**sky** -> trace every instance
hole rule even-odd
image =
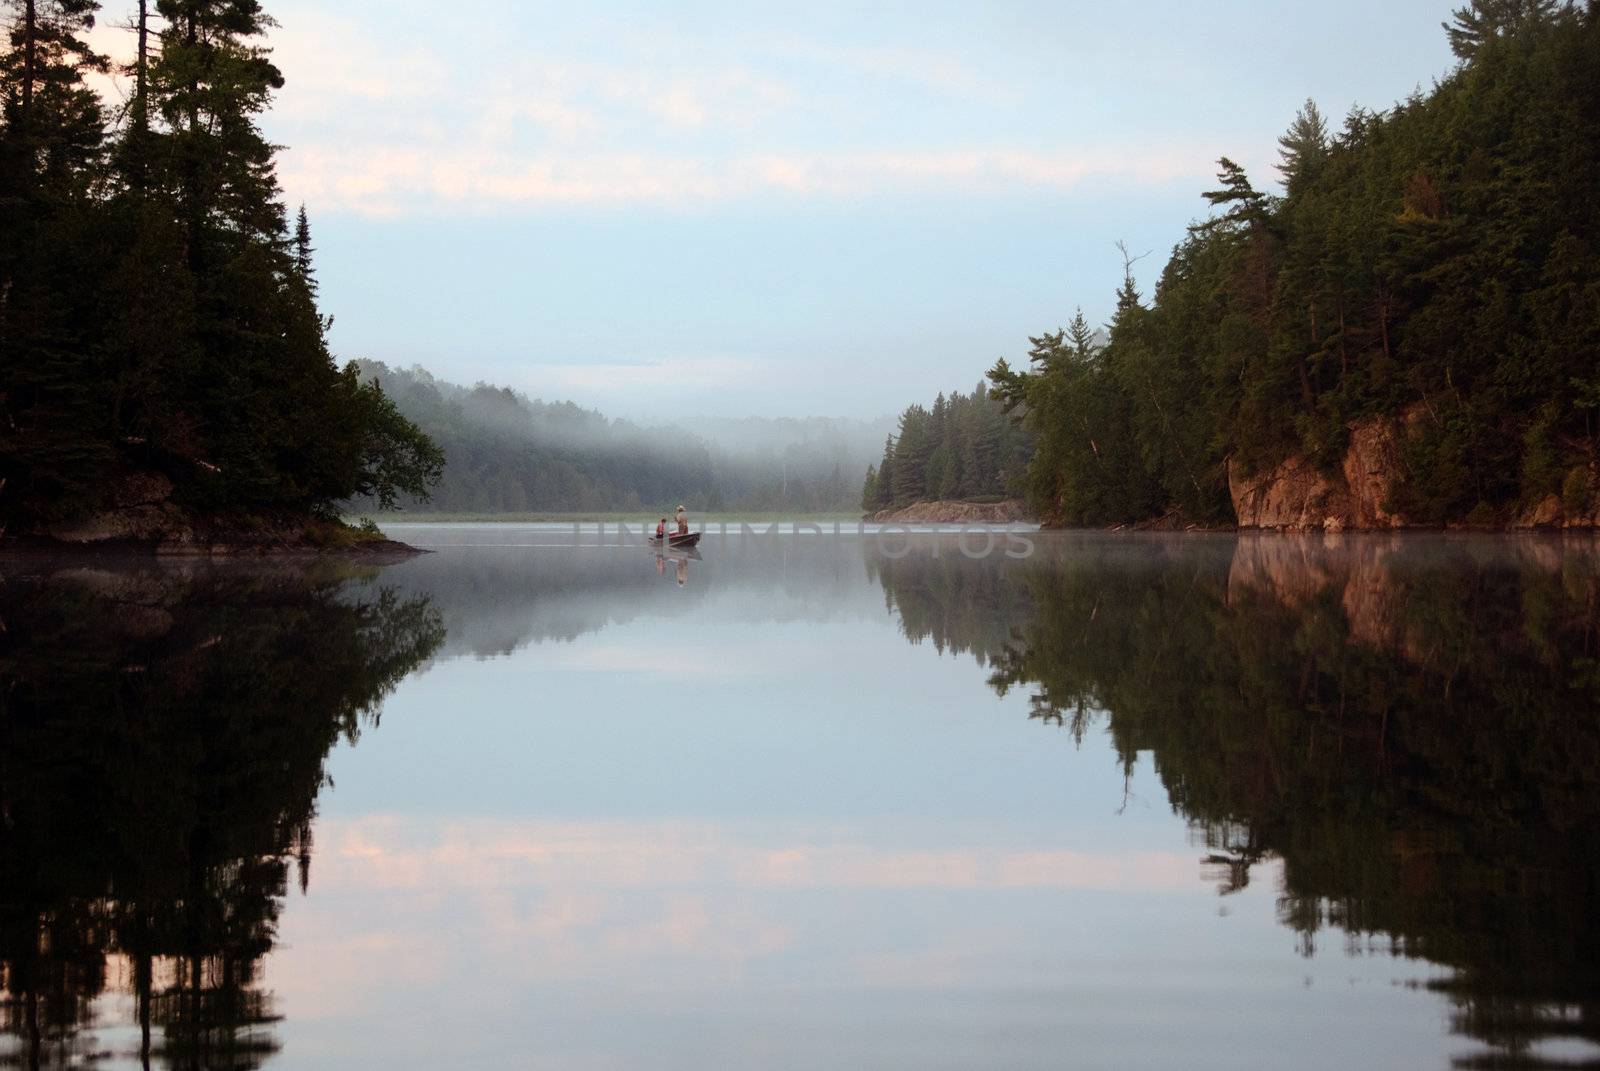
[[[997,358],[1024,359],[1028,338],[1068,320],[1076,307],[1103,323],[1122,269],[1116,241],[1147,257],[1135,267],[1146,293],[1187,224],[1200,217],[1220,154],[1244,163],[1259,186],[1276,188],[1276,139],[1308,96],[1336,121],[1355,103],[1381,109],[1450,70],[1443,30],[1449,0],[1244,0],[1057,3],[554,4],[468,0],[446,5],[405,0],[268,0],[276,59],[288,82],[263,126],[283,150],[279,172],[289,200],[307,204],[315,230],[322,298],[337,356],[423,366],[445,380],[491,382],[641,420],[743,415],[877,417],[976,383]],[[103,25],[102,40],[128,36]]]

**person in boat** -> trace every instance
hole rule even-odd
[[[667,518],[662,516],[656,530],[656,539],[666,539],[666,532]]]
[[[678,535],[687,535],[689,532],[689,526],[686,511],[684,506],[681,503],[677,508],[675,514]]]

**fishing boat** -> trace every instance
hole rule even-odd
[[[665,540],[654,536],[649,537],[649,543],[654,546],[662,546],[664,542],[666,546],[674,548],[685,548],[696,547],[704,532],[692,532],[683,534],[673,533],[669,534]]]

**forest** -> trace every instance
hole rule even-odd
[[[303,209],[291,223],[275,174],[276,148],[263,137],[257,121],[284,82],[264,43],[272,22],[255,0],[141,0],[131,26],[135,58],[123,72],[89,44],[99,5],[93,0],[3,0],[10,27],[0,66],[0,523],[11,534],[48,533],[52,526],[139,501],[159,500],[193,516],[264,514],[333,518],[338,503],[356,494],[391,503],[398,494],[423,494],[443,463],[437,448],[374,385],[333,361],[326,338],[329,321],[318,308],[310,223]],[[108,107],[90,81],[114,73],[126,75],[132,88],[124,107]]]
[[[401,369],[365,359],[356,363],[362,383],[376,386],[444,452],[444,475],[425,500],[415,494],[402,494],[387,505],[451,513],[669,511],[680,501],[694,510],[833,512],[853,509],[860,480],[882,432],[882,422],[813,418],[772,420],[757,418],[696,422],[697,433],[675,426],[648,426],[611,418],[568,402],[545,402],[506,388],[483,383],[468,387],[437,379],[421,368]],[[367,495],[347,504],[355,512],[387,508],[379,496]]]
[[[318,296],[310,218],[287,210],[259,119],[284,81],[265,43],[273,23],[256,0],[142,0],[130,27],[134,58],[124,69],[90,47],[96,0],[0,0],[11,29],[0,54],[0,532],[23,536],[154,501],[191,515],[337,516],[346,511],[420,507],[457,511],[655,510],[681,500],[699,510],[881,510],[924,499],[1022,496],[1052,524],[1109,525],[1165,518],[1212,526],[1236,521],[1235,484],[1298,462],[1342,480],[1356,430],[1381,422],[1394,431],[1381,508],[1413,524],[1506,524],[1538,507],[1573,520],[1600,515],[1600,133],[1600,15],[1593,0],[1472,0],[1443,26],[1458,62],[1443,79],[1383,112],[1356,108],[1334,125],[1308,100],[1280,139],[1282,191],[1270,192],[1227,157],[1205,199],[1211,210],[1176,246],[1149,298],[1140,292],[1129,252],[1109,325],[1099,331],[1082,316],[1031,339],[1025,364],[997,363],[979,388],[906,409],[882,450],[860,448],[861,422],[810,420],[758,429],[762,447],[744,452],[677,428],[647,428],[483,385],[459,388],[417,373],[334,361]],[[109,105],[93,86],[109,73],[127,78],[127,101]]]
[[[1378,113],[1357,107],[1336,128],[1308,101],[1281,138],[1282,193],[1266,192],[1234,161],[1222,159],[1209,217],[1193,225],[1172,253],[1148,301],[1135,285],[1130,254],[1105,340],[1079,315],[1068,327],[1033,338],[1025,367],[999,361],[988,378],[1037,443],[1023,483],[1040,515],[1062,525],[1107,525],[1172,515],[1199,525],[1234,521],[1229,478],[1267,473],[1291,457],[1337,475],[1356,426],[1379,419],[1401,428],[1385,508],[1416,524],[1504,524],[1541,501],[1555,501],[1568,518],[1593,515],[1600,467],[1600,61],[1600,9],[1557,0],[1472,0],[1444,25],[1458,65],[1431,88]]]
[[[1003,401],[980,382],[970,394],[939,394],[931,408],[912,404],[899,417],[896,433],[886,439],[881,460],[869,469],[861,492],[860,507],[872,513],[920,501],[959,499],[969,501],[998,500],[1016,493],[1028,464],[1033,434],[1008,419]]]

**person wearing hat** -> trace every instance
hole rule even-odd
[[[681,504],[676,508],[675,517],[677,525],[677,531],[679,535],[687,535],[689,532],[689,527],[685,507]]]

